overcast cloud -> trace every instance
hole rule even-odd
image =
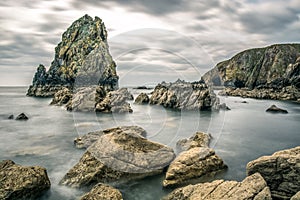
[[[49,67],[54,55],[54,48],[60,40],[62,34],[72,22],[85,14],[102,18],[108,30],[110,50],[118,66],[117,70],[121,81],[121,85],[139,85],[145,83],[155,83],[165,80],[169,81],[179,78],[190,80],[197,80],[206,71],[221,61],[228,58],[241,51],[249,48],[266,46],[275,43],[293,43],[300,42],[300,0],[221,0],[200,1],[180,0],[88,0],[84,1],[74,0],[59,1],[55,0],[33,0],[21,1],[5,0],[0,2],[0,85],[29,85],[38,64],[42,63]]]

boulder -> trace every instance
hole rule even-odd
[[[275,105],[273,105],[267,109],[266,112],[279,113],[288,113],[288,111],[280,108]]]
[[[92,188],[91,191],[81,197],[80,200],[123,200],[122,195],[119,190],[116,189],[108,185],[107,185],[100,183],[99,183]]]
[[[26,115],[25,113],[22,113],[18,115],[15,120],[28,120],[29,119]]]
[[[185,151],[195,147],[208,147],[211,139],[211,136],[212,135],[201,132],[196,132],[195,134],[188,139],[183,139],[179,140],[176,144],[177,149],[180,151]]]
[[[72,93],[69,88],[64,88],[60,90],[55,93],[53,98],[50,104],[50,105],[54,105],[61,106],[68,103],[72,98]]]
[[[135,103],[138,104],[148,104],[150,100],[149,96],[145,93],[140,93],[142,94],[139,94],[135,100]]]
[[[42,195],[46,191],[50,188],[50,182],[45,168],[38,166],[21,166],[16,164],[10,160],[3,160],[0,164],[0,200],[10,200],[14,199],[23,200],[30,200],[36,199]]]
[[[300,200],[300,191],[298,192],[293,196],[292,196],[291,200]]]
[[[262,200],[260,199],[268,200],[272,200],[271,196],[270,191],[265,181],[262,176],[258,173],[252,175],[245,178],[242,182],[232,181],[216,180],[212,182],[206,183],[201,183],[194,185],[189,185],[175,190],[165,197],[164,196],[163,200],[201,200],[199,199],[206,200],[211,200],[228,199],[235,200],[239,199],[256,200]]]
[[[113,128],[97,131],[91,132],[79,137],[75,138],[74,143],[77,148],[88,148],[92,144],[97,141],[100,137],[106,134],[115,133],[115,134],[126,133],[131,133],[145,137],[146,137],[146,132],[143,128],[136,126],[123,126],[119,127]]]
[[[279,151],[270,156],[264,156],[252,161],[247,164],[247,174],[251,175],[258,172],[263,176],[267,183],[271,191],[273,198],[278,199],[289,199],[300,190],[300,146],[295,148]]]
[[[171,163],[167,170],[165,179],[163,182],[163,187],[173,187],[178,186],[189,183],[189,182],[198,178],[205,177],[203,176],[213,175],[218,172],[227,168],[222,159],[217,155],[216,155],[214,150],[209,148],[201,147],[195,147],[190,149],[179,154],[177,158]]]
[[[88,148],[80,160],[63,178],[60,182],[63,185],[74,187],[88,186],[97,183],[122,182],[162,173],[165,167],[168,166],[175,156],[174,151],[170,148],[164,145],[150,141],[143,137],[134,133],[128,132],[113,132],[102,136]]]
[[[178,80],[173,83],[167,83],[163,82],[157,85],[152,93],[150,100],[150,104],[161,105],[166,108],[170,108],[178,110],[211,110],[216,100],[215,94],[211,91],[203,81],[189,83],[184,81]]]

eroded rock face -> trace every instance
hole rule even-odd
[[[250,175],[259,172],[263,176],[267,183],[270,188],[273,197],[281,199],[289,199],[300,190],[300,172],[299,174],[300,168],[300,147],[296,147],[288,150],[279,151],[270,156],[264,156],[252,161],[247,164],[247,174]]]
[[[122,195],[119,190],[116,189],[108,185],[107,185],[100,183],[99,183],[92,188],[91,191],[86,194],[79,199],[82,200],[123,200]]]
[[[7,200],[17,199],[20,200],[30,200],[36,199],[40,196],[47,190],[50,188],[50,182],[45,168],[37,166],[21,166],[16,164],[10,160],[5,160],[0,163],[0,199]]]
[[[177,157],[170,165],[166,173],[165,181],[164,179],[163,184],[164,187],[172,187],[179,186],[185,184],[194,179],[199,178],[206,175],[210,175],[227,168],[223,161],[220,157],[216,155],[213,149],[202,147],[195,147],[181,153]]]
[[[136,97],[135,102],[137,104],[148,104],[150,100],[149,96],[145,93],[142,93],[140,94]]]
[[[137,134],[128,132],[113,132],[115,133],[106,134],[102,136],[88,148],[80,160],[64,177],[61,181],[61,184],[75,187],[88,186],[100,182],[104,183],[111,182],[121,182],[144,177],[161,173],[166,166],[174,159],[175,155],[172,149],[159,143],[152,142]]]
[[[271,196],[270,191],[264,179],[259,173],[257,173],[245,178],[242,182],[230,181],[218,180],[208,183],[202,183],[194,185],[189,185],[175,190],[168,195],[162,200],[197,200],[201,199],[206,200],[228,199],[233,200],[241,199],[256,200],[262,200],[260,199],[268,200],[272,200]]]
[[[201,132],[196,132],[195,134],[188,139],[183,139],[179,140],[176,144],[176,148],[177,147],[179,151],[185,151],[195,147],[208,147],[211,139],[211,136],[208,134]]]
[[[216,98],[212,91],[210,91],[204,82],[198,82],[190,83],[179,80],[175,81],[177,82],[171,83],[167,83],[163,82],[157,85],[154,90],[150,99],[150,104],[162,105],[167,108],[171,108],[179,110],[210,110],[214,104]]]
[[[146,137],[146,132],[143,128],[136,126],[123,126],[119,127],[113,128],[97,131],[91,132],[82,136],[75,138],[74,143],[77,148],[88,148],[92,144],[97,141],[100,137],[106,134],[115,133],[115,134],[126,133],[130,134],[130,133]]]
[[[109,52],[109,48],[107,42],[107,34],[105,26],[101,19],[97,17],[94,19],[87,15],[85,15],[73,23],[62,36],[62,40],[55,49],[55,56],[48,71],[46,69],[42,64],[38,67],[32,83],[28,90],[27,95],[32,96],[44,97],[53,96],[57,91],[66,87],[69,88],[96,85],[102,85],[107,91],[117,89],[118,85],[118,77],[116,73],[116,65]]]

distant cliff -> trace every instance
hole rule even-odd
[[[118,77],[116,71],[116,65],[109,52],[109,47],[107,41],[107,34],[105,26],[101,19],[97,17],[93,18],[87,15],[85,15],[74,22],[62,35],[62,40],[55,49],[55,55],[48,72],[44,66],[45,65],[40,64],[34,76],[32,84],[29,88],[27,95],[45,97],[52,96],[59,90],[65,87],[72,88],[75,86],[81,87],[79,86],[99,85],[104,86],[108,91],[118,89]]]
[[[229,95],[250,97],[259,98],[273,99],[296,100],[300,98],[299,92],[300,86],[300,44],[276,44],[268,47],[247,50],[239,53],[230,59],[217,64],[217,66],[203,76],[203,80],[209,85],[223,85],[231,89],[225,89],[225,94]]]

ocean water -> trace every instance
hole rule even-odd
[[[73,189],[59,185],[58,183],[67,171],[78,162],[84,151],[76,149],[73,145],[74,138],[91,131],[125,125],[137,125],[143,127],[147,132],[148,139],[165,144],[176,149],[177,140],[189,137],[198,130],[210,133],[214,137],[210,145],[229,167],[227,171],[219,174],[215,178],[220,178],[228,180],[243,180],[246,175],[246,163],[263,155],[269,155],[278,150],[300,146],[300,104],[289,102],[265,100],[245,99],[238,97],[221,97],[221,102],[225,102],[231,109],[230,111],[210,112],[182,112],[165,109],[159,106],[135,105],[131,102],[134,112],[130,114],[104,114],[69,112],[60,107],[48,105],[52,99],[25,97],[27,87],[0,87],[0,160],[10,159],[20,165],[39,165],[46,168],[51,182],[51,190],[40,199],[49,200],[65,199],[70,200],[77,199],[86,191]],[[163,174],[116,186],[122,193],[125,200],[152,200],[159,199],[170,191],[162,189],[161,183],[163,179]],[[276,114],[266,113],[265,110],[273,104],[288,110],[289,114]],[[26,121],[7,120],[8,116],[12,114],[16,116],[22,112],[26,113],[30,119]],[[150,90],[131,90],[135,97],[141,92],[150,92]],[[249,103],[241,103],[244,99]],[[208,177],[207,181],[215,179]]]

